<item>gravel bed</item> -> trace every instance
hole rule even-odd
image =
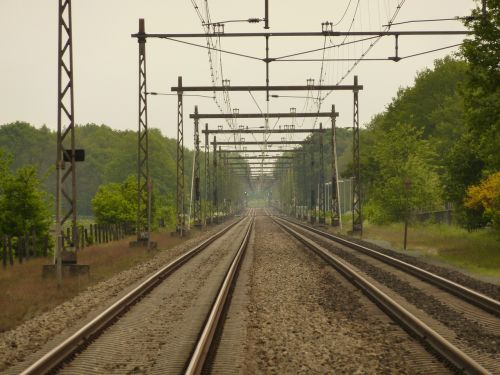
[[[480,280],[467,275],[457,270],[437,265],[431,264],[423,260],[410,255],[404,254],[400,252],[380,246],[376,244],[357,238],[336,233],[331,233],[336,236],[377,251],[431,272],[486,295],[497,300],[500,300],[500,285],[497,285]],[[301,224],[304,223],[292,217],[285,216],[286,218]],[[329,232],[329,228],[325,230],[325,228],[317,228]]]
[[[490,332],[476,322],[468,319],[462,314],[447,304],[442,302],[435,297],[411,285],[410,283],[391,273],[381,269],[376,266],[337,246],[319,236],[314,235],[314,240],[332,252],[356,267],[377,281],[404,297],[407,301],[433,317],[456,333],[458,339],[483,352],[497,356],[500,351],[500,336],[499,332]],[[303,229],[298,230],[304,234],[311,236],[308,232]]]
[[[0,372],[26,360],[30,355],[44,348],[50,342],[52,344],[54,337],[63,334],[67,335],[78,328],[86,321],[108,306],[128,290],[147,276],[194,246],[202,240],[206,239],[228,223],[210,228],[206,231],[189,239],[184,243],[167,250],[159,251],[157,255],[151,259],[119,273],[107,280],[91,286],[73,298],[61,304],[50,311],[41,314],[25,322],[14,329],[0,334]]]
[[[346,281],[327,264],[283,231],[267,217],[258,217],[256,221],[253,268],[250,274],[251,285],[247,334],[247,351],[243,374],[324,374],[328,373],[357,374],[424,374],[449,372],[417,343],[389,319],[358,290]]]
[[[130,309],[122,317],[106,330],[71,362],[64,367],[58,374],[78,375],[97,374],[107,375],[116,374],[182,374],[225,275],[244,236],[243,228],[248,224],[244,221],[183,265],[161,283]]]
[[[399,252],[379,246],[370,242],[347,236],[335,234],[335,235],[358,244],[375,250],[421,268],[462,285],[486,295],[497,300],[500,300],[500,285],[497,285],[476,279],[459,271],[440,266],[434,265],[410,255],[403,254]]]

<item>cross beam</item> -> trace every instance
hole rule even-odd
[[[235,166],[242,165],[254,166],[267,165],[275,165],[279,162],[251,162],[247,163],[243,162],[232,162],[228,164],[232,166],[237,165]],[[291,163],[289,161],[285,161],[289,164]]]
[[[257,156],[254,156],[250,157],[227,157],[228,160],[235,159],[243,160],[252,159],[256,159],[260,160],[265,159],[293,159],[293,157],[289,156],[272,156],[264,157],[266,156],[261,156],[255,157]]]
[[[219,92],[238,91],[242,92],[257,91],[331,91],[344,91],[363,90],[363,85],[279,85],[259,86],[255,85],[249,86],[230,86],[224,85],[222,86],[183,86],[171,87],[171,91],[180,93],[189,92]]]
[[[286,152],[301,153],[305,152],[301,149],[292,149],[274,150],[266,149],[268,150],[258,149],[243,150],[227,149],[221,149],[222,152],[229,153],[281,153]]]
[[[269,130],[263,129],[245,129],[223,130],[217,130],[202,130],[203,133],[216,134],[239,134],[237,133],[246,134],[264,134],[287,133],[314,133],[325,132],[321,129],[267,129]]]
[[[286,112],[284,113],[241,113],[225,114],[221,113],[213,114],[190,114],[190,118],[195,119],[195,118],[204,119],[224,119],[247,118],[325,118],[338,117],[338,112],[333,113],[329,112],[316,112],[302,113]]]
[[[469,35],[474,34],[470,31],[445,30],[405,31],[336,31],[325,30],[313,32],[274,32],[240,33],[211,32],[213,33],[149,33],[151,34],[142,33],[132,34],[131,37],[136,38],[157,38],[161,39],[180,38],[206,38],[211,37],[218,38],[223,37],[227,38],[238,37],[300,37],[353,36],[422,36],[445,35]]]
[[[266,141],[268,142],[260,141],[252,141],[238,142],[224,141],[220,142],[220,141],[216,143],[218,144],[216,145],[261,145],[265,144],[272,145],[280,145],[303,144],[307,144],[312,143],[309,141]]]

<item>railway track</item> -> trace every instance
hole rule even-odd
[[[286,231],[316,253],[360,289],[387,314],[440,358],[444,358],[446,362],[459,372],[471,374],[481,374],[500,373],[498,364],[500,337],[499,302],[493,299],[458,284],[387,255],[311,227],[283,217],[274,216],[268,211],[274,221]]]
[[[233,223],[156,272],[68,338],[25,369],[22,374],[43,374],[56,372],[73,374],[100,373],[120,369],[128,373],[126,368],[127,356],[132,355],[134,345],[124,345],[130,338],[135,339],[137,332],[141,331],[145,336],[144,342],[134,344],[144,350],[139,356],[148,357],[144,360],[152,368],[134,368],[129,370],[149,373],[156,364],[160,368],[150,372],[197,374],[201,373],[215,334],[223,319],[223,314],[230,299],[230,291],[233,286],[253,228],[254,214],[251,209],[246,216]],[[187,311],[179,311],[179,305],[173,306],[168,318],[172,319],[171,326],[164,337],[161,331],[165,329],[165,320],[146,332],[140,321],[151,321],[155,315],[150,315],[153,303],[156,309],[162,308],[161,302],[167,303],[173,292],[185,297],[180,305]],[[173,358],[170,367],[154,358],[154,349],[162,349],[172,343],[173,352],[179,354],[179,358]],[[168,334],[175,338],[181,333],[185,336],[182,343],[173,340],[167,344]],[[157,348],[143,347],[156,341]],[[190,290],[174,289],[183,286],[192,286]],[[199,301],[194,300],[196,293],[201,296]],[[198,276],[197,283],[189,279]],[[156,333],[155,328],[160,331],[158,337],[154,337]],[[101,364],[101,360],[110,362]],[[215,267],[208,267],[211,262]]]

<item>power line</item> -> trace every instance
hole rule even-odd
[[[392,23],[392,26],[405,24],[414,23],[423,23],[432,22],[451,21],[455,21],[468,20],[474,17],[466,16],[456,16],[452,18],[428,19],[402,21],[397,23]],[[381,25],[385,27],[389,25]]]
[[[160,39],[164,39],[176,42],[193,46],[210,50],[213,50],[219,52],[238,56],[250,59],[261,61],[263,61],[263,59],[258,57],[253,56],[239,53],[231,51],[223,50],[219,48],[211,47],[209,47],[202,45],[190,42],[180,40],[168,37],[161,36]]]
[[[457,47],[462,45],[462,43],[458,43],[460,44],[456,44],[439,48],[422,52],[417,53],[410,55],[402,57],[400,57],[400,60],[410,58],[427,54],[443,50],[452,48]]]
[[[340,24],[342,22],[350,7],[352,0],[349,0],[349,2],[342,16],[338,22],[332,25],[332,26],[336,26]]]

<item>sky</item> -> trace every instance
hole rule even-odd
[[[193,4],[204,5],[205,0],[73,0],[74,75],[75,83],[75,115],[77,124],[105,124],[116,130],[138,129],[138,42],[130,36],[138,30],[138,18],[144,18],[147,33],[196,33],[204,31]],[[0,42],[0,124],[26,120],[37,127],[45,125],[54,130],[57,126],[57,0],[0,0],[0,31],[3,36]],[[333,29],[339,31],[379,31],[394,13],[399,0],[270,0],[270,31],[321,31],[321,23],[327,21],[338,23]],[[390,61],[360,62],[341,83],[352,84],[354,73],[365,88],[360,94],[360,120],[364,125],[376,114],[381,112],[396,94],[398,89],[412,84],[417,73],[432,66],[434,60],[458,50],[454,48],[403,60],[397,63]],[[149,39],[147,43],[147,82],[149,91],[170,93],[170,87],[176,85],[178,76],[182,76],[184,85],[211,85],[210,66],[206,49],[189,46],[165,40]],[[303,85],[312,77],[318,83],[321,75],[323,84],[336,84],[347,72],[352,62],[275,62],[270,64],[270,83],[276,85]],[[449,18],[468,15],[476,3],[472,0],[405,0],[395,21]],[[287,112],[293,107],[300,111],[318,111],[314,101],[301,98],[273,98],[266,104],[264,93],[254,93],[255,102],[248,92],[230,94],[231,109],[238,108],[241,113],[265,111],[268,103],[270,112]],[[263,62],[230,55],[222,55],[222,75],[234,85],[265,85],[265,66]],[[209,0],[211,21],[235,20],[264,17],[264,0]],[[160,129],[167,136],[176,138],[177,112],[176,96],[148,96],[149,126]],[[326,40],[322,37],[270,38],[270,57],[318,48],[343,41],[340,37]],[[403,56],[460,43],[464,36],[400,37],[398,55]],[[335,92],[323,100],[322,110],[327,111],[334,103],[339,114],[338,127],[352,127],[352,92]],[[188,116],[198,104],[201,113],[218,113],[218,108],[210,98],[185,97],[185,145],[191,148],[193,144],[193,125]],[[221,38],[222,48],[262,58],[265,53],[263,38],[246,39]],[[465,30],[459,21],[416,23],[393,26],[392,30]],[[369,41],[326,50],[324,58],[358,58],[369,47]],[[394,55],[394,37],[380,39],[365,57],[384,58]],[[225,32],[262,32],[264,24],[226,23]],[[319,125],[313,120],[296,119],[292,124],[306,128]],[[261,119],[237,122],[244,126],[263,126]],[[324,56],[321,52],[296,57],[320,59]],[[270,121],[270,127],[286,125],[289,121]],[[279,93],[289,96],[306,96],[304,92]],[[218,119],[208,123],[213,128],[224,124]],[[220,78],[219,54],[214,53],[217,63],[215,67]],[[205,44],[204,38],[188,41]],[[279,134],[272,139],[279,140]]]

